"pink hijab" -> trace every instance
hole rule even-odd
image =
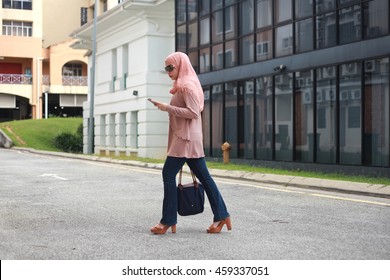
[[[174,94],[178,91],[182,90],[186,88],[190,90],[196,94],[201,107],[203,110],[204,97],[203,90],[197,75],[191,64],[190,60],[186,54],[181,52],[174,52],[166,57],[165,61],[166,65],[173,65],[177,69],[179,73],[177,78],[174,83],[170,93]]]

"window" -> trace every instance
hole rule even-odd
[[[103,4],[102,2],[103,6],[103,12],[106,12],[108,9],[107,0],[103,0]]]
[[[292,26],[291,24],[289,25],[283,26],[276,29],[276,56],[283,56],[287,55],[292,54],[293,50],[292,30]]]
[[[328,11],[334,10],[336,6],[335,3],[336,0],[317,0],[316,3],[316,12],[317,14],[321,14]]]
[[[240,41],[241,60],[242,64],[246,64],[249,63],[254,62],[254,39],[253,35],[252,35],[242,38]]]
[[[256,61],[260,61],[272,58],[272,30],[266,30],[268,31],[258,32],[257,37],[256,42],[257,40],[256,49]]]
[[[295,147],[295,160],[305,162],[313,162],[314,150],[314,140],[319,141],[318,136],[315,135],[313,129],[314,128],[313,123],[314,101],[313,94],[313,70],[309,71],[295,72],[295,86],[294,90],[295,106],[295,114],[294,127],[295,133],[294,135],[295,139],[294,143]]]
[[[273,114],[273,109],[272,86],[272,76],[267,76],[265,77],[261,77],[256,79],[256,108],[255,112],[256,116],[256,124],[255,128],[256,142],[256,159],[272,160],[272,155],[273,131],[272,132],[273,122],[272,118]]]
[[[316,31],[317,35],[316,40],[316,48],[319,49],[334,46],[336,45],[336,16],[335,12],[331,12],[333,13],[329,13],[321,15],[316,17]]]
[[[344,44],[356,41],[361,39],[361,11],[359,5],[355,5],[339,10],[339,40],[340,44]]]
[[[82,76],[82,65],[78,63],[68,63],[66,64],[65,64],[62,70],[62,76],[78,76],[78,77]]]
[[[257,0],[257,28],[261,28],[263,27],[270,26],[272,23],[272,1],[270,0]]]
[[[292,18],[292,5],[291,0],[275,0],[275,19],[276,23],[279,23],[284,21],[289,20]]]
[[[337,124],[336,99],[334,94],[336,91],[336,66],[329,66],[317,69],[316,79],[317,85],[317,90],[315,94],[316,102],[316,114],[317,119],[316,128],[316,134],[317,140],[316,144],[317,162],[322,163],[336,163],[336,153],[337,131]]]
[[[313,50],[313,22],[311,18],[305,20],[297,22],[295,25],[295,44],[296,44],[295,48],[297,53]]]
[[[237,9],[236,6],[230,6],[225,9],[225,26],[224,24],[225,29],[225,33],[226,39],[228,39],[236,37],[237,34],[236,33],[235,25],[236,19],[236,13]]]
[[[31,37],[32,35],[32,22],[12,21],[5,21],[4,19],[2,29],[2,34],[6,36],[18,36]]]
[[[211,117],[212,123],[212,129],[211,133],[212,137],[212,156],[222,156],[222,152],[221,147],[224,141],[223,136],[223,115],[224,117],[223,108],[224,110],[223,101],[223,84],[217,84],[212,86],[212,113]]]
[[[345,164],[361,164],[362,133],[361,124],[362,121],[361,116],[362,95],[361,92],[361,79],[362,75],[361,70],[361,62],[352,62],[340,65],[339,74],[339,85],[341,93],[346,91],[350,93],[348,100],[340,103],[339,110],[339,126],[340,148],[340,163]],[[345,96],[340,96],[341,100]]]
[[[205,48],[200,50],[199,65],[199,72],[201,73],[210,71],[210,52],[209,48]]]
[[[293,98],[292,91],[293,93],[292,82],[292,73],[288,73],[275,76],[275,144],[275,159],[280,160],[291,161],[293,153],[292,152],[292,145],[293,113]]]
[[[32,10],[32,0],[3,0],[3,8],[8,9],[17,9],[28,10]]]
[[[222,50],[223,45],[221,44],[220,44],[212,47],[212,70],[216,70],[223,69],[223,48]]]
[[[364,38],[374,38],[383,35],[388,34],[389,30],[389,19],[388,15],[389,7],[389,0],[375,0],[363,3],[363,9],[365,22],[364,31]]]
[[[298,18],[302,18],[310,16],[313,14],[313,1],[309,0],[295,0],[295,17]]]
[[[210,20],[208,17],[203,19],[200,22],[200,44],[202,45],[209,44],[210,42]]]
[[[200,15],[204,15],[210,12],[210,0],[201,0],[199,4],[200,4]]]
[[[240,8],[240,28],[241,26],[240,34],[244,35],[254,31],[254,9],[253,4],[254,6],[253,0],[246,0],[241,3]]]
[[[389,89],[389,76],[389,58],[384,58],[380,59],[368,60],[364,62],[364,125],[364,164],[372,166],[390,166],[390,158],[389,154],[390,150],[390,135],[388,130],[389,124],[388,116],[390,115],[388,103],[389,97],[390,96]],[[356,94],[354,97],[357,98]]]

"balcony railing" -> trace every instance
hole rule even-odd
[[[86,86],[88,85],[88,81],[87,76],[63,76],[62,79],[62,85],[67,86]]]
[[[32,76],[30,75],[14,74],[0,74],[0,84],[32,84]],[[62,76],[62,85],[65,86],[87,86],[88,84],[88,77],[86,76]],[[42,84],[45,85],[50,85],[50,76],[46,75],[42,75]]]
[[[32,76],[30,75],[12,74],[0,74],[0,84],[32,84]]]

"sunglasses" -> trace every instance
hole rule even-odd
[[[172,65],[169,65],[164,68],[166,72],[171,72],[176,68]]]

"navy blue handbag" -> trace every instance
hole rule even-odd
[[[179,181],[177,189],[178,209],[178,215],[183,216],[195,215],[204,212],[204,189],[201,183],[198,182],[195,176],[191,170],[191,173],[193,181],[187,184],[182,185],[182,168],[179,175]]]

